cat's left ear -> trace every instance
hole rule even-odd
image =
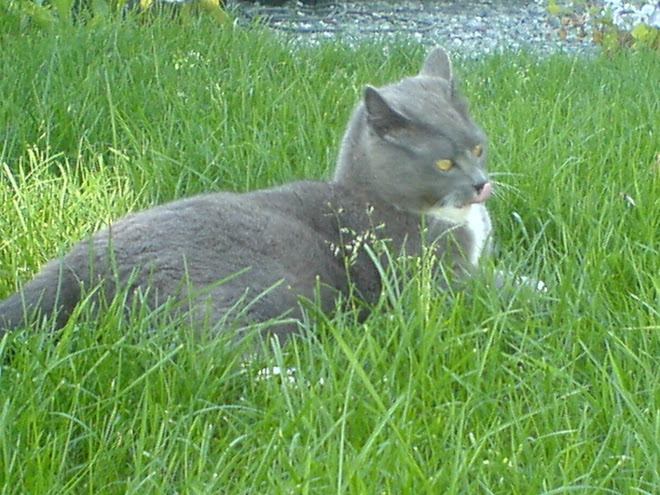
[[[375,131],[382,138],[396,130],[403,128],[408,122],[406,118],[391,107],[385,98],[374,87],[366,86],[364,93],[364,101],[368,123]]]
[[[424,63],[420,72],[420,75],[425,76],[436,77],[451,81],[453,77],[452,66],[451,61],[447,52],[443,48],[437,47],[429,53]]]

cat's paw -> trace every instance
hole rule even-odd
[[[507,271],[496,270],[495,285],[498,289],[503,287],[506,283],[506,281],[511,281],[515,287],[523,287],[543,293],[548,293],[548,288],[544,281],[531,277],[520,275],[516,275]]]
[[[524,276],[516,276],[514,280],[516,285],[528,287],[537,291],[544,293],[548,292],[548,288],[544,281],[535,279],[535,278]]]

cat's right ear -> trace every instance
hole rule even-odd
[[[406,126],[408,121],[405,117],[392,108],[383,96],[374,87],[366,86],[364,93],[364,101],[367,117],[367,122],[382,139],[393,132]]]
[[[451,81],[453,76],[451,61],[447,52],[443,48],[437,47],[429,53],[424,63],[420,72],[420,75],[425,76],[436,77]]]

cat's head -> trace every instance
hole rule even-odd
[[[363,109],[367,128],[364,134],[371,186],[385,200],[404,210],[436,214],[454,221],[468,205],[484,201],[489,197],[492,189],[486,170],[487,143],[484,133],[470,118],[466,104],[458,92],[449,57],[443,49],[437,47],[427,57],[419,74],[379,89],[368,87],[364,91]]]

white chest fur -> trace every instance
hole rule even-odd
[[[461,226],[468,230],[472,238],[472,243],[467,247],[468,251],[466,254],[470,262],[476,266],[489,245],[492,229],[492,223],[488,212],[484,204],[480,203],[468,205],[462,208],[439,208],[430,212],[433,215]]]
[[[489,213],[483,204],[473,204],[468,207],[469,211],[466,217],[465,227],[470,231],[473,237],[473,243],[469,258],[471,263],[476,266],[488,245],[489,245],[492,229],[492,225]]]

